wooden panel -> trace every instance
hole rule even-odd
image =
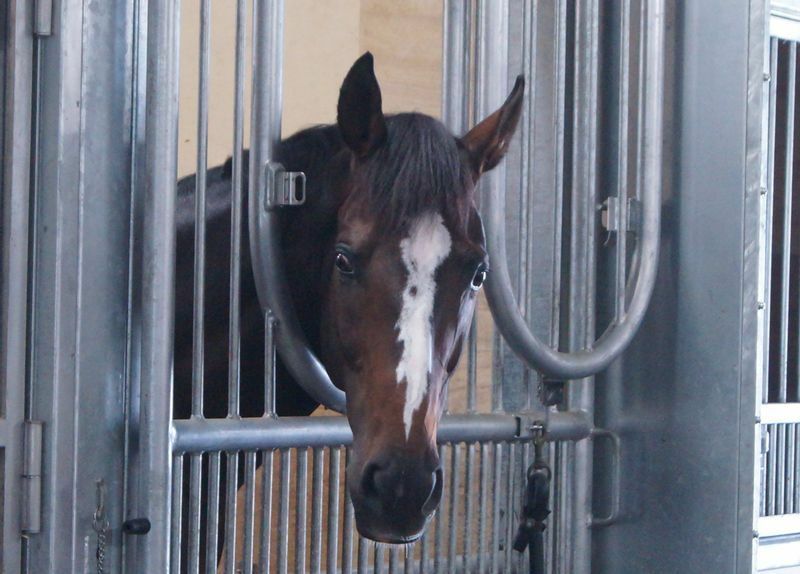
[[[389,0],[361,0],[360,45],[362,52],[368,50],[375,54],[376,72],[383,91],[384,110],[388,112],[417,111],[437,117],[441,116],[442,3],[429,0],[408,0],[400,2]]]

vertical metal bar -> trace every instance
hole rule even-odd
[[[776,514],[776,500],[777,488],[776,465],[777,441],[777,436],[776,425],[768,425],[769,439],[769,447],[767,461],[768,487],[768,494],[767,515],[772,516]]]
[[[296,574],[306,574],[306,538],[308,475],[308,448],[302,448],[297,450],[297,469],[296,492],[296,519],[295,540],[296,546],[295,554]]]
[[[770,325],[772,304],[771,299],[771,285],[773,269],[772,260],[775,183],[775,148],[777,92],[778,57],[779,51],[777,38],[770,38],[770,66],[769,101],[767,145],[767,217],[765,235],[765,254],[766,270],[764,291],[765,303],[764,334],[764,365],[762,389],[762,402],[768,402],[769,398],[770,376]]]
[[[470,50],[469,2],[462,0],[445,0],[443,12],[443,40],[442,63],[443,69],[442,102],[442,117],[445,124],[454,134],[462,134],[467,131],[469,118],[468,95],[469,87],[468,83],[471,63]]]
[[[342,566],[341,568],[342,574],[348,574],[352,571],[353,557],[354,512],[345,474],[345,488],[344,515],[342,535]],[[351,452],[350,448],[345,448],[345,469],[350,460]]]
[[[369,567],[369,543],[362,537],[358,535],[358,547],[357,570],[358,574],[367,574]]]
[[[322,552],[322,510],[323,488],[322,481],[324,466],[324,451],[322,447],[313,448],[312,456],[312,516],[311,539],[311,548],[310,569],[313,574],[319,574],[321,570]]]
[[[231,223],[230,288],[229,330],[228,414],[235,417],[239,416],[241,334],[240,327],[241,269],[242,217],[242,190],[244,111],[244,71],[245,29],[246,25],[245,0],[237,0],[235,57],[234,114],[234,143],[232,169]]]
[[[220,506],[219,502],[220,476],[220,465],[221,453],[217,452],[213,452],[208,455],[209,461],[208,496],[206,541],[205,570],[205,574],[216,574],[217,569],[218,535]]]
[[[202,454],[192,454],[190,458],[190,482],[189,505],[188,540],[188,553],[187,560],[188,574],[199,574],[200,556],[201,507],[202,487]]]
[[[444,535],[444,522],[445,514],[444,501],[443,499],[435,518],[434,551],[434,572],[437,574],[443,573],[444,545],[443,541]],[[439,445],[438,450],[439,459],[443,467],[445,466],[444,461],[445,448],[444,445]]]
[[[420,574],[425,574],[428,570],[428,563],[427,559],[429,546],[430,537],[430,533],[432,528],[432,524],[429,524],[420,542],[420,566],[419,570]]]
[[[473,474],[475,454],[475,444],[470,443],[466,445],[467,453],[465,468],[464,503],[465,526],[463,571],[468,571],[470,566],[470,561],[473,557],[474,504],[473,483]]]
[[[198,101],[197,158],[195,184],[195,226],[194,249],[193,343],[192,388],[192,416],[203,417],[204,353],[204,322],[205,276],[206,210],[208,126],[208,92],[210,29],[210,0],[202,0],[200,19]]]
[[[383,574],[384,570],[385,558],[385,547],[379,544],[374,546],[374,555],[373,574]]]
[[[553,251],[556,255],[553,266],[551,283],[552,287],[551,299],[554,303],[550,318],[551,330],[551,344],[557,345],[561,322],[562,260],[562,246],[564,215],[563,210],[565,186],[566,128],[566,95],[568,11],[567,0],[558,0],[555,18],[555,28],[554,33],[556,44],[556,83],[555,138],[555,190],[556,198],[555,202]]]
[[[508,52],[508,22],[509,6],[507,1],[497,1],[479,0],[477,6],[476,49],[477,54],[475,104],[476,115],[480,117],[488,116],[505,98],[508,86],[507,78]],[[481,177],[481,185],[484,190],[498,189],[506,180],[505,166],[501,164]],[[493,396],[492,407],[494,411],[501,411],[503,407],[502,377],[496,376],[493,379]],[[495,361],[500,363],[504,356],[502,340],[495,331]],[[496,369],[498,373],[503,369]]]
[[[404,566],[404,574],[415,574],[415,555],[416,545],[406,545],[405,549]]]
[[[488,443],[480,444],[480,451],[479,468],[480,472],[479,479],[479,498],[478,537],[477,560],[477,571],[483,574],[485,566],[486,536],[488,517],[487,517],[489,478],[488,474],[489,468],[490,445]]]
[[[531,167],[534,145],[535,121],[534,106],[536,99],[537,28],[536,23],[537,0],[523,1],[523,29],[522,66],[527,82],[528,89],[524,92],[523,115],[521,122],[520,194],[520,239],[518,271],[519,275],[518,298],[525,318],[530,322],[534,313],[533,298],[525,295],[532,293],[533,282],[529,271],[534,259],[533,248],[533,226],[535,219],[534,179],[531,174]],[[532,384],[539,377],[529,369],[525,369],[524,376],[526,387],[526,409],[530,410],[535,402],[536,385]]]
[[[796,512],[795,499],[796,478],[795,469],[796,462],[795,457],[796,446],[795,437],[795,424],[786,424],[786,440],[787,446],[786,453],[786,489],[785,514],[792,514]]]
[[[574,128],[573,147],[571,218],[570,225],[569,350],[574,351],[594,345],[596,235],[598,116],[600,112],[598,78],[599,69],[600,23],[599,0],[577,0],[575,6],[575,62],[573,124]],[[588,574],[591,570],[591,531],[589,527],[592,487],[592,453],[590,441],[580,441],[570,446],[571,455],[563,470],[571,479],[569,486],[572,504],[566,508],[570,529],[570,550],[568,570],[572,574]],[[588,413],[591,421],[594,405],[594,378],[588,377],[570,382],[567,392],[567,402],[569,410],[582,410]],[[645,34],[655,33],[655,30],[644,30]],[[644,8],[650,11],[653,3]]]
[[[244,528],[243,569],[243,574],[253,574],[254,546],[255,494],[256,464],[256,451],[250,451],[245,453],[245,473],[244,477],[245,489]]]
[[[475,413],[477,409],[477,380],[478,338],[478,314],[476,309],[470,328],[468,338],[468,350],[467,357],[468,361],[467,378],[467,402],[466,409],[467,413]]]
[[[400,574],[400,549],[397,545],[393,545],[390,549],[389,574]]]
[[[224,544],[225,554],[224,568],[225,574],[236,574],[236,544],[237,540],[236,533],[237,507],[238,460],[238,452],[228,452],[226,455],[226,464],[225,485],[226,489],[225,510]]]
[[[471,2],[460,0],[445,0],[443,15],[444,19],[443,30],[443,53],[442,116],[445,124],[456,134],[463,134],[468,130],[470,122],[469,89],[469,81],[471,66]],[[467,341],[467,412],[474,412],[477,404],[477,313],[473,318]]]
[[[791,253],[793,157],[794,139],[795,105],[797,58],[797,45],[793,42],[789,42],[789,62],[787,108],[786,160],[785,164],[784,201],[784,224],[782,241],[783,245],[781,303],[780,372],[778,402],[784,403],[787,399],[789,324],[790,257]]]
[[[259,561],[259,570],[260,574],[271,573],[271,542],[272,520],[273,480],[273,469],[274,451],[270,450],[263,453],[262,465],[261,469],[262,475],[261,529],[260,534]]]
[[[454,570],[457,558],[457,530],[459,501],[459,482],[460,460],[460,444],[454,442],[450,447],[451,456],[450,475],[451,473],[449,514],[448,527],[449,531],[448,550],[448,569]]]
[[[514,535],[514,522],[511,518],[516,510],[515,499],[516,489],[515,485],[516,479],[516,444],[512,442],[508,446],[508,470],[506,478],[507,484],[506,488],[505,535],[504,547],[505,553],[505,569],[511,569],[513,561],[512,548],[512,543]]]
[[[338,543],[337,539],[339,526],[340,492],[341,449],[333,446],[330,450],[329,478],[328,483],[329,492],[328,499],[327,546],[327,574],[336,574],[337,570],[337,551]]]
[[[290,492],[289,488],[291,459],[291,450],[285,449],[280,452],[281,471],[280,480],[279,523],[277,531],[285,533],[278,536],[279,543],[278,548],[278,570],[279,574],[288,574],[288,561],[289,537],[287,534],[289,527],[289,500]]]
[[[183,457],[179,454],[173,455],[172,484],[172,525],[171,523],[172,537],[171,542],[172,546],[170,554],[171,572],[177,573],[181,572],[181,547],[182,525],[182,504],[183,466]]]
[[[800,512],[800,484],[798,484],[800,473],[800,423],[797,423],[793,425],[794,429],[795,460],[795,464],[793,472],[795,477],[794,502],[794,509],[795,513]]]
[[[270,310],[265,315],[264,319],[265,325],[265,344],[264,348],[265,358],[265,415],[273,417],[276,415],[275,394],[276,357],[275,342],[275,319]]]
[[[490,571],[493,573],[503,572],[498,567],[498,552],[501,541],[501,499],[502,489],[501,485],[502,475],[503,444],[494,444],[493,472],[493,507],[492,534],[490,546]]]
[[[620,42],[620,62],[618,155],[618,186],[617,190],[618,206],[618,229],[616,238],[617,242],[615,260],[615,319],[618,323],[623,320],[626,309],[626,290],[627,276],[626,272],[627,252],[628,186],[629,115],[630,59],[631,32],[630,27],[630,0],[623,0],[621,5]]]
[[[168,0],[154,0],[148,3],[146,150],[145,154],[146,182],[143,207],[141,342],[141,400],[140,435],[142,472],[139,493],[138,514],[150,518],[149,543],[139,544],[141,569],[145,572],[166,572],[170,564],[171,455],[170,432],[172,397],[175,249],[175,212],[177,172],[178,99],[180,8],[179,3]]]
[[[785,483],[786,469],[785,461],[786,455],[786,425],[783,423],[776,425],[777,435],[777,444],[776,469],[775,473],[776,477],[776,514],[780,515],[785,514],[785,497],[786,481]]]

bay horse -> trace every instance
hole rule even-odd
[[[481,219],[475,203],[476,183],[481,174],[495,167],[505,155],[520,117],[524,84],[520,76],[504,105],[462,137],[453,136],[440,121],[419,113],[385,114],[370,52],[355,61],[340,89],[336,124],[306,129],[279,143],[276,158],[287,170],[304,172],[307,179],[306,204],[281,211],[281,231],[287,274],[299,321],[310,345],[326,367],[334,384],[346,392],[347,416],[354,439],[347,475],[358,531],[364,537],[383,543],[408,543],[418,538],[442,497],[443,478],[436,447],[437,424],[442,413],[445,387],[457,364],[474,311],[477,294],[489,269]],[[228,325],[231,213],[231,162],[207,172],[207,230],[205,320],[205,417],[221,418],[227,415]],[[174,417],[183,419],[191,415],[192,332],[195,177],[179,181],[176,280]],[[253,277],[247,240],[243,241],[241,263],[241,416],[263,415],[263,318]],[[278,363],[276,400],[278,415],[307,415],[318,406]],[[243,199],[242,238],[247,238],[247,199]]]

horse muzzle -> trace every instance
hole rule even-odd
[[[429,519],[440,503],[443,485],[443,473],[435,451],[424,457],[413,457],[399,451],[390,451],[368,460],[364,465],[352,464],[348,470],[350,495],[354,506],[357,529],[361,535],[377,542],[396,544],[404,544],[412,542],[421,536]]]

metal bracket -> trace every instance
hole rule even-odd
[[[593,438],[597,438],[602,437],[607,438],[611,441],[613,449],[613,468],[612,483],[611,508],[607,516],[598,518],[591,512],[589,518],[589,526],[594,527],[607,526],[613,524],[619,519],[621,503],[621,441],[620,436],[615,432],[610,430],[594,428],[591,434]]]
[[[269,210],[280,207],[301,205],[305,203],[306,197],[306,178],[304,172],[286,171],[282,164],[275,162],[268,162],[265,167],[265,209]]]
[[[22,478],[22,507],[21,528],[22,532],[30,534],[40,533],[41,529],[42,470],[43,422],[37,421],[25,421],[23,429],[24,435],[24,454]]]
[[[600,205],[601,217],[601,223],[604,229],[610,232],[626,232],[628,231],[637,232],[641,229],[642,208],[641,201],[635,198],[628,198],[627,203],[627,216],[623,222],[620,206],[620,199],[616,196],[610,196]]]

